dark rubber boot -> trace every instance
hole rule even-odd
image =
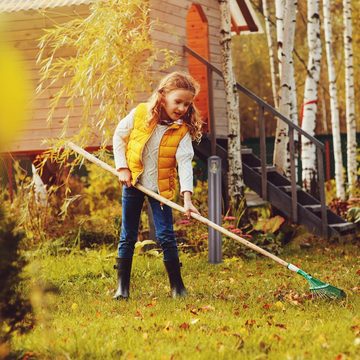
[[[179,261],[179,259],[175,259],[177,260],[165,261],[164,260],[164,264],[167,271],[170,283],[171,290],[171,294],[173,298],[179,297],[183,297],[187,295],[187,292],[182,279],[181,275],[180,268],[182,265]]]
[[[118,264],[114,265],[114,269],[117,269],[118,283],[118,288],[113,298],[117,300],[122,299],[128,299],[129,297],[130,278],[132,262],[132,257],[131,259],[123,258],[116,258],[117,263]]]

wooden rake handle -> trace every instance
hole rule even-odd
[[[223,234],[244,245],[259,253],[272,259],[282,265],[286,267],[290,264],[274,255],[252,243],[235,234],[204,217],[195,213],[191,213],[191,217],[209,226]],[[70,141],[66,143],[66,146],[70,148],[75,152],[81,155],[88,160],[93,163],[94,163],[103,169],[112,173],[118,177],[118,172],[112,167],[106,163],[100,160],[80,147]],[[139,184],[135,185],[135,187],[147,195],[174,209],[184,213],[187,211],[181,206],[146,188]]]

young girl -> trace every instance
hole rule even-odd
[[[129,298],[130,276],[134,246],[137,240],[140,215],[145,195],[133,186],[138,183],[170,200],[175,196],[176,170],[176,163],[178,167],[180,184],[180,190],[183,197],[186,214],[189,218],[191,212],[199,213],[192,203],[191,198],[193,187],[192,158],[194,154],[192,146],[192,140],[200,141],[201,137],[202,122],[198,111],[193,102],[199,91],[199,85],[190,75],[180,72],[173,72],[164,77],[147,103],[141,103],[119,122],[113,137],[113,148],[116,168],[119,174],[119,180],[123,184],[122,203],[122,222],[117,261],[118,287],[114,299]],[[169,278],[172,296],[175,297],[187,295],[181,276],[177,245],[174,233],[172,212],[171,208],[150,197],[149,198],[155,225],[156,236],[163,250],[163,259]]]

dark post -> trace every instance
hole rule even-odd
[[[267,189],[267,172],[266,167],[267,163],[266,158],[266,136],[265,132],[264,113],[264,107],[260,105],[259,106],[259,116],[258,114],[259,122],[259,126],[260,144],[260,148],[261,170],[261,182],[262,196],[263,200],[267,201],[268,200]]]
[[[214,117],[213,100],[213,85],[212,72],[211,67],[207,66],[208,90],[208,105],[210,126],[211,144],[211,155],[216,155],[216,130]]]
[[[296,175],[295,162],[295,158],[296,154],[295,153],[294,134],[294,130],[290,125],[289,128],[289,137],[290,163],[291,179],[292,211],[292,221],[296,223],[297,223],[298,216],[297,205],[297,192]]]
[[[318,170],[319,186],[319,190],[321,206],[322,229],[322,233],[323,237],[327,238],[328,236],[328,227],[327,214],[325,196],[325,186],[324,175],[323,154],[321,147],[317,147],[317,156]]]
[[[221,202],[222,198],[221,193],[221,158],[217,156],[212,156],[208,158],[208,200],[209,220],[221,226]],[[210,263],[215,264],[222,262],[221,234],[213,228],[209,227],[208,232],[209,249],[208,258]]]

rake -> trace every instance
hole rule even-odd
[[[209,226],[232,239],[273,260],[290,270],[300,275],[307,280],[310,286],[310,292],[313,297],[317,297],[325,299],[342,299],[346,297],[346,295],[344,291],[327,283],[325,283],[313,277],[309,274],[292,264],[287,262],[250,242],[211,221],[203,216],[193,213],[191,213],[191,217]],[[116,176],[118,176],[116,169],[105,163],[72,142],[67,142],[66,145],[74,151],[82,156],[91,162],[96,164],[105,170],[110,172]],[[176,210],[185,213],[185,209],[179,205],[169,200],[154,192],[147,189],[138,183],[135,187],[147,195]]]

